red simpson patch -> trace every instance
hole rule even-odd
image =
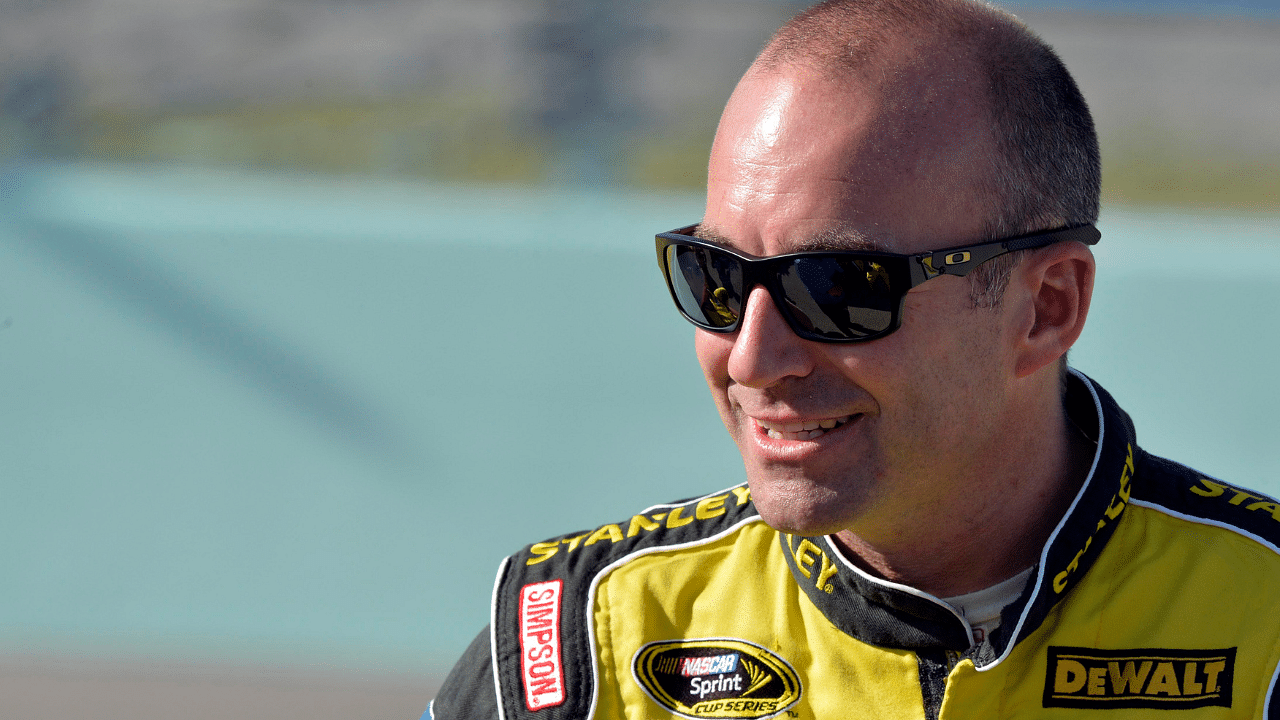
[[[524,585],[520,595],[520,636],[522,674],[526,703],[530,711],[561,705],[565,699],[560,628],[562,581],[554,580]]]

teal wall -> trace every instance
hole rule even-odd
[[[532,540],[617,519],[651,503],[721,488],[742,479],[736,453],[719,424],[692,356],[691,330],[672,310],[652,257],[651,234],[699,219],[699,196],[459,187],[188,170],[43,165],[9,169],[0,179],[0,435],[5,498],[0,507],[0,645],[10,651],[291,663],[424,671],[446,666],[485,621],[492,574],[501,556]],[[1280,219],[1115,213],[1103,217],[1095,308],[1072,362],[1097,379],[1133,414],[1142,444],[1236,483],[1280,492],[1280,391],[1272,317],[1280,306]]]

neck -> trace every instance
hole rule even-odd
[[[838,533],[835,539],[852,561],[872,574],[946,598],[983,589],[1013,576],[1034,564],[1050,534],[1069,506],[1091,465],[1095,447],[1069,423],[1059,401],[1041,423],[1025,423],[1023,431],[1005,435],[985,454],[998,460],[953,476],[946,502],[913,508],[879,527],[858,527]]]

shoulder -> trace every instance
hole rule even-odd
[[[590,574],[606,568],[615,562],[649,552],[682,548],[692,548],[721,536],[758,519],[746,485],[740,485],[707,495],[654,506],[623,520],[533,543],[510,557],[509,561],[517,568],[529,568],[528,574],[554,576]]]
[[[605,578],[637,572],[662,575],[658,582],[672,582],[669,570],[677,559],[698,565],[707,563],[720,546],[737,543],[745,527],[764,527],[744,484],[702,496],[654,506],[624,519],[528,545],[505,560],[495,581],[492,619],[495,630],[495,647],[500,648],[528,626],[563,616],[579,620],[566,625],[572,629],[564,636],[563,645],[575,655],[587,653],[586,638],[575,637],[591,615],[596,592]],[[640,562],[648,558],[659,559],[658,563]]]
[[[1273,556],[1280,568],[1280,502],[1264,493],[1211,477],[1170,460],[1143,453],[1138,459],[1131,503],[1136,506],[1191,524],[1196,532],[1209,535],[1232,535],[1256,546],[1263,556]]]
[[[1260,633],[1280,638],[1280,505],[1274,497],[1207,476],[1170,460],[1139,454],[1125,521],[1118,533],[1116,546],[1123,549],[1111,558],[1114,571],[1131,577],[1149,592],[1159,592],[1166,609],[1183,607],[1187,616],[1211,616],[1215,625],[1236,627],[1236,635]],[[1225,606],[1233,607],[1233,613],[1220,613]],[[1119,576],[1109,582],[1120,583]]]
[[[1084,619],[1092,634],[1104,638],[1113,647],[1157,648],[1187,660],[1203,661],[1196,653],[1211,649],[1220,655],[1228,702],[1234,687],[1236,702],[1261,718],[1264,706],[1280,707],[1280,573],[1280,503],[1269,495],[1217,479],[1172,461],[1136,451],[1128,507],[1078,606],[1087,609],[1105,606],[1107,610]]]
[[[590,613],[599,579],[635,560],[661,553],[695,554],[724,542],[734,542],[737,531],[761,522],[744,484],[701,496],[653,506],[627,518],[529,544],[503,561],[494,584],[490,628],[470,648],[437,697],[434,716],[443,720],[455,717],[489,717],[524,718],[530,713],[553,720],[588,717],[595,696]]]

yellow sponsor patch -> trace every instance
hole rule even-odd
[[[708,639],[662,641],[647,644],[636,653],[632,667],[634,679],[651,698],[665,709],[686,718],[737,718],[764,719],[781,714],[797,702],[801,694],[801,684],[793,668],[782,658],[762,647],[746,641],[732,638],[712,638]]]
[[[1048,650],[1048,663],[1044,691],[1043,706],[1069,708],[1148,708],[1171,709],[1213,706],[1230,707],[1236,648],[1209,650],[1165,649],[1133,649],[1111,650],[1072,647],[1050,646]]]

